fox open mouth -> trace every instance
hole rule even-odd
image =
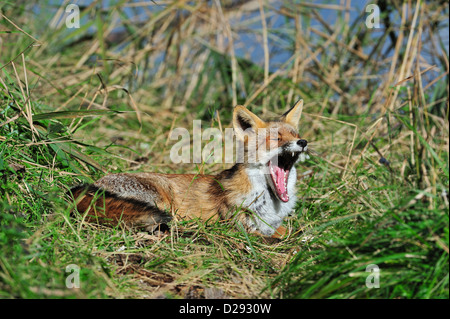
[[[297,161],[299,157],[302,162],[308,157],[305,152],[282,152],[284,153],[271,159],[268,163],[269,170],[274,190],[279,199],[284,202],[289,202],[289,196],[287,186],[289,174],[293,166]]]

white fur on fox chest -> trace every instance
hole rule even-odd
[[[288,178],[287,187],[289,198],[289,202],[282,202],[277,196],[273,194],[262,168],[260,167],[246,169],[252,188],[250,192],[242,196],[242,202],[238,204],[252,211],[257,215],[252,218],[253,222],[251,225],[248,225],[252,231],[257,230],[262,234],[269,236],[273,234],[282,223],[284,218],[293,210],[296,202],[295,186],[296,182],[296,172],[295,167],[292,167]]]

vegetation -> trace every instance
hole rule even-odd
[[[75,23],[59,2],[2,1],[0,9],[0,298],[445,298],[449,297],[449,203],[448,4],[444,1],[377,1],[381,12],[380,29],[367,28],[365,6],[344,1],[319,4],[296,1],[159,1],[137,2],[93,0],[86,7],[80,6],[80,28],[67,28],[66,18]],[[288,237],[274,244],[248,234],[225,222],[173,221],[167,234],[161,237],[119,226],[107,227],[86,222],[81,214],[71,214],[74,205],[65,193],[74,185],[91,182],[107,173],[147,171],[217,173],[229,164],[175,164],[170,161],[170,131],[177,126],[192,130],[192,120],[201,118],[203,127],[229,128],[233,106],[240,103],[266,118],[281,113],[301,97],[305,102],[301,123],[301,136],[308,140],[314,154],[307,163],[298,165],[298,205],[286,223]],[[80,288],[69,289],[66,285],[69,264],[80,268]],[[366,271],[369,264],[379,267],[379,288],[369,288],[366,283],[375,273]]]

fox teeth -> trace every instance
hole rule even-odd
[[[294,157],[294,152],[292,152],[292,157]]]
[[[307,154],[305,154],[305,157],[306,159],[310,159],[310,156]]]
[[[304,153],[301,153],[299,157],[301,162],[304,162],[306,157]]]

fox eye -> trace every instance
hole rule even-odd
[[[278,142],[282,140],[281,137],[281,136],[276,137],[278,138],[271,138],[270,140],[274,141],[278,141]]]

